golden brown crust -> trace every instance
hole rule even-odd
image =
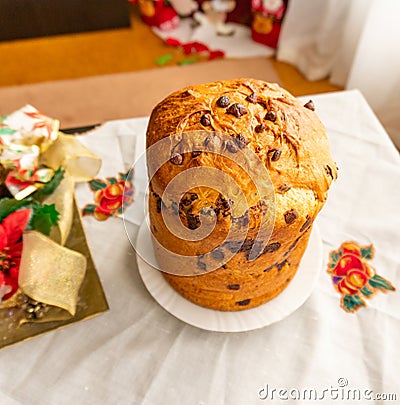
[[[275,251],[263,253],[257,260],[249,261],[246,257],[246,251],[239,251],[225,266],[205,275],[187,277],[165,274],[166,280],[184,296],[197,304],[220,310],[238,310],[257,306],[280,293],[293,277],[306,247],[312,223],[325,202],[330,184],[337,176],[336,166],[331,157],[325,130],[315,112],[306,107],[298,100],[277,85],[251,79],[237,79],[188,87],[172,94],[157,105],[152,112],[147,132],[147,148],[172,135],[166,152],[172,159],[162,166],[151,179],[150,216],[153,234],[164,247],[182,254],[199,255],[212,250],[222,241],[232,226],[240,226],[239,216],[230,211],[218,192],[212,192],[206,187],[194,188],[183,197],[188,200],[187,205],[174,201],[169,201],[163,194],[167,186],[176,175],[194,167],[210,167],[222,170],[234,179],[246,194],[249,231],[246,237],[248,247],[254,239],[260,226],[260,213],[263,209],[262,196],[254,192],[254,185],[232,161],[208,152],[194,153],[179,153],[182,143],[186,142],[182,134],[189,131],[215,131],[231,137],[241,148],[245,146],[255,153],[268,171],[275,193],[276,216],[273,231],[268,245],[279,246]],[[199,212],[206,206],[211,206],[217,214],[217,226],[212,235],[200,243],[180,240],[172,235],[163,223],[161,213],[162,208],[165,215],[179,215],[189,229],[197,229]],[[253,167],[250,175],[251,179],[261,177],[262,169]],[[225,140],[222,144],[228,153],[236,154]],[[236,290],[227,289],[227,285],[240,285]],[[161,253],[157,259],[163,260]]]

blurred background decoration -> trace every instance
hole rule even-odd
[[[389,133],[396,146],[400,149],[400,23],[400,2],[395,0],[290,0],[281,32],[277,54],[277,59],[294,65],[311,81],[329,77],[332,84],[342,86],[346,89],[359,89],[363,94]]]
[[[400,44],[400,1],[392,0],[158,0],[44,0],[1,0],[0,8],[0,51],[3,57],[0,75],[0,85],[18,84],[144,69],[173,64],[183,65],[218,58],[240,58],[272,56],[271,62],[286,86],[296,95],[340,89],[360,89],[399,149],[400,143]],[[48,37],[55,35],[56,39],[30,42],[14,41],[21,38]],[[85,31],[97,31],[83,36],[64,37],[57,34],[77,33]],[[55,64],[66,73],[52,75]],[[325,79],[325,84],[318,90],[313,84]],[[163,41],[156,40],[146,25]],[[290,88],[294,81],[297,87]],[[26,67],[25,59],[30,61]]]

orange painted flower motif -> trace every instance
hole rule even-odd
[[[113,216],[118,216],[122,214],[124,209],[133,202],[134,187],[128,177],[128,173],[119,173],[119,178],[95,179],[90,181],[89,185],[94,194],[94,200],[95,204],[87,204],[82,210],[82,215],[85,216],[89,215],[94,216],[98,221],[103,221]]]
[[[378,290],[383,292],[394,291],[394,286],[387,280],[377,274],[374,268],[367,263],[367,260],[371,260],[374,255],[374,249],[372,245],[362,246],[355,242],[343,242],[339,249],[331,252],[327,271],[331,276],[335,288],[341,295],[341,305],[344,310],[348,312],[353,312],[366,305],[365,298],[372,298]]]

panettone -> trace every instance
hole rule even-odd
[[[152,112],[147,131],[148,164],[150,177],[149,214],[155,252],[160,268],[169,284],[187,299],[199,305],[218,310],[232,311],[255,307],[273,298],[283,290],[293,278],[306,248],[314,220],[325,203],[330,185],[337,176],[337,168],[332,159],[325,129],[314,110],[312,101],[305,105],[278,85],[252,79],[236,79],[192,86],[173,93],[158,104]],[[199,240],[194,240],[189,236],[200,228],[207,215],[212,219],[213,230]],[[186,233],[175,233],[166,220],[176,218],[184,225]],[[227,186],[229,177],[241,190],[246,199],[230,197],[229,192],[235,187]],[[172,180],[181,179],[182,192],[175,190],[176,199],[167,190]],[[225,177],[221,177],[221,191],[217,186],[211,168],[224,173]],[[244,151],[258,158],[242,165]],[[190,169],[200,169],[207,172],[200,178]],[[264,195],[257,188],[258,183],[271,192]],[[245,229],[244,236],[239,240],[240,229]],[[156,159],[163,159],[162,164],[153,164]],[[156,153],[148,153],[156,147]]]

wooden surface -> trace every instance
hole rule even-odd
[[[28,103],[33,105],[48,115],[59,119],[63,128],[67,128],[100,123],[110,120],[150,115],[152,109],[155,105],[169,94],[177,89],[190,85],[218,80],[236,78],[240,76],[251,77],[270,82],[280,82],[272,64],[271,60],[265,57],[257,58],[232,60],[224,59],[184,66],[172,66],[139,71],[48,82],[0,88],[0,115],[13,111]]]
[[[186,57],[181,50],[169,48],[152,32],[151,28],[141,22],[136,5],[131,5],[131,28],[108,30],[70,35],[64,35],[6,42],[0,42],[0,54],[2,58],[0,66],[0,86],[7,86],[85,77],[157,68],[155,61],[159,57],[168,53],[173,53],[173,58],[166,66],[176,65],[178,61]],[[326,80],[310,83],[294,68],[290,65],[273,60],[273,65],[280,79],[281,84],[295,95],[316,93],[339,90]]]

